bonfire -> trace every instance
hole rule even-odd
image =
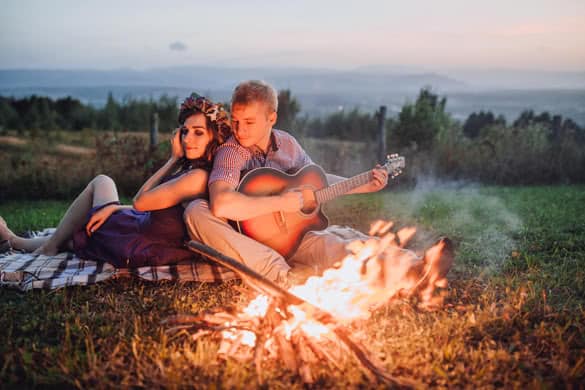
[[[428,275],[417,275],[413,278],[408,274],[412,269],[412,254],[403,248],[415,234],[415,228],[403,228],[396,233],[390,232],[393,223],[379,221],[372,225],[370,232],[372,238],[367,241],[355,241],[349,245],[350,254],[334,267],[324,272],[322,276],[311,276],[304,283],[286,290],[261,276],[240,263],[196,242],[188,244],[192,249],[237,272],[247,284],[253,288],[251,300],[247,306],[237,311],[223,309],[196,315],[176,315],[167,319],[168,332],[190,331],[194,340],[207,336],[214,336],[220,338],[219,357],[236,359],[243,362],[254,362],[259,381],[263,384],[262,367],[267,360],[280,360],[290,371],[298,373],[305,383],[313,383],[315,379],[313,366],[320,364],[332,369],[342,370],[343,357],[353,353],[363,371],[372,381],[376,380],[401,386],[417,386],[413,380],[394,377],[384,370],[381,362],[368,352],[363,345],[364,340],[351,333],[352,325],[369,318],[375,309],[399,297],[418,291],[422,303],[435,307],[441,303],[442,295],[436,295],[433,286],[421,285]],[[426,262],[434,262],[444,249],[445,241],[440,241],[425,252]]]

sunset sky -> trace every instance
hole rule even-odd
[[[351,1],[261,1],[257,0],[189,1],[134,1],[4,0],[0,14],[0,68],[84,68],[107,69],[126,67],[137,69],[198,64],[228,66],[292,66],[346,69],[369,65],[385,65],[426,69],[472,68],[477,69],[499,68],[585,71],[585,0],[507,0],[475,1],[471,0]]]

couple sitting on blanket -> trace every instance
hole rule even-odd
[[[272,128],[277,119],[277,94],[273,87],[261,81],[247,81],[239,84],[234,91],[231,103],[231,129],[226,114],[221,106],[195,94],[185,100],[181,106],[179,116],[181,127],[174,132],[171,141],[171,156],[167,163],[146,181],[135,196],[133,206],[120,205],[115,184],[108,176],[100,175],[93,179],[71,205],[52,236],[28,239],[15,236],[0,217],[0,239],[8,240],[13,248],[52,256],[62,249],[74,251],[79,257],[110,262],[117,267],[133,267],[145,265],[161,265],[192,258],[194,253],[184,248],[185,237],[199,241],[242,263],[277,283],[290,284],[292,279],[291,266],[309,268],[318,273],[345,257],[347,242],[368,237],[350,228],[331,227],[322,231],[311,231],[306,234],[294,254],[285,260],[278,252],[234,230],[227,220],[238,221],[280,211],[295,212],[303,208],[303,195],[294,191],[272,196],[248,196],[236,191],[243,172],[265,166],[291,173],[313,162],[291,134]],[[411,269],[406,275],[418,289],[425,290],[426,295],[445,283],[445,277],[452,264],[452,254],[450,246],[443,255],[430,260],[413,255]],[[389,177],[385,169],[377,167],[372,170],[371,181],[350,193],[378,192],[386,186]],[[327,181],[331,184],[344,178],[328,174]]]

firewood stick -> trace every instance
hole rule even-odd
[[[313,353],[312,349],[308,346],[307,339],[304,333],[301,329],[297,329],[293,334],[292,340],[298,351],[300,355],[301,360],[308,363],[314,363],[318,362],[317,355]]]
[[[310,337],[306,337],[307,344],[308,346],[318,358],[326,363],[330,363],[336,368],[341,371],[343,369],[341,365],[331,354],[327,349],[321,347],[318,343],[313,341]]]
[[[213,332],[206,330],[198,330],[197,332],[191,335],[191,339],[192,341],[196,341],[200,338],[205,336],[212,335],[213,333]]]
[[[249,299],[251,299],[255,297],[255,294],[253,290],[237,285],[235,285],[231,287],[239,292],[244,296]]]
[[[240,348],[241,344],[241,337],[238,337],[230,343],[230,346],[226,354],[226,356],[228,356],[234,358],[238,349]]]
[[[304,300],[282,288],[251,269],[242,263],[222,254],[214,249],[207,246],[196,241],[190,241],[187,246],[192,250],[207,257],[223,266],[232,270],[239,274],[246,282],[250,283],[253,288],[259,288],[270,296],[284,299],[289,304],[298,305],[304,303]]]
[[[179,331],[188,329],[193,330],[201,330],[214,332],[218,332],[226,330],[235,330],[255,332],[252,327],[241,324],[242,323],[227,325],[219,325],[214,322],[206,322],[203,318],[199,317],[194,317],[192,322],[179,325],[169,328],[164,332],[168,333],[179,332]]]
[[[189,249],[201,254],[222,265],[236,272],[246,280],[253,283],[255,288],[259,288],[269,295],[276,298],[281,299],[288,304],[293,305],[297,305],[304,304],[313,309],[317,320],[321,322],[334,323],[332,315],[284,289],[251,269],[242,263],[220,253],[214,249],[196,241],[190,241],[188,244]],[[374,374],[377,379],[397,385],[405,386],[409,386],[408,381],[400,380],[396,379],[382,369],[371,362],[365,352],[357,346],[345,331],[339,327],[335,327],[334,330],[339,339],[352,351],[363,365]],[[292,349],[283,335],[274,334],[282,352],[285,348],[288,351],[282,357],[289,368],[293,367],[292,371],[298,371],[296,359],[288,356],[288,352]]]
[[[226,356],[228,352],[231,347],[231,342],[229,342],[225,339],[224,338],[221,342],[217,352],[218,355],[222,356]]]
[[[374,364],[368,356],[366,352],[362,347],[352,340],[345,330],[338,327],[334,329],[335,334],[352,350],[360,362],[372,373],[379,379],[397,386],[408,387],[420,387],[420,384],[410,379],[396,378],[387,373],[384,369]]]
[[[200,316],[191,315],[185,314],[176,314],[178,315],[173,315],[166,318],[160,322],[164,325],[172,324],[170,325],[181,325],[186,324],[191,325],[195,322],[197,322],[201,321],[201,320]]]
[[[160,322],[163,324],[168,325],[191,325],[203,323],[210,324],[224,324],[227,322],[237,321],[238,319],[234,316],[230,314],[226,313],[211,313],[205,312],[199,315],[178,314],[170,316]]]
[[[192,334],[188,331],[194,330],[198,330],[197,326],[191,325],[178,325],[180,326],[175,326],[167,329],[163,332],[168,335],[172,335],[173,338],[177,338],[181,336],[182,335],[189,336]]]
[[[285,364],[290,371],[297,372],[299,368],[296,356],[293,348],[289,340],[287,340],[285,336],[279,332],[274,332],[274,337],[276,340],[278,347],[279,356],[282,358]]]
[[[311,363],[317,362],[316,361],[315,357],[310,349],[306,344],[304,340],[304,336],[299,332],[295,332],[292,337],[292,342],[299,357],[299,372],[302,378],[304,383],[310,384],[314,383],[314,377],[311,368]]]
[[[301,365],[299,369],[299,373],[303,381],[303,383],[308,384],[313,384],[314,380],[312,372],[310,366],[307,364],[301,363]]]
[[[254,349],[254,359],[255,367],[259,384],[262,385],[264,382],[262,372],[262,361],[264,354],[264,345],[266,337],[264,332],[256,332],[256,341]]]

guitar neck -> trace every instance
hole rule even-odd
[[[347,193],[354,189],[370,182],[372,172],[370,171],[352,177],[341,181],[329,186],[316,191],[315,190],[316,199],[318,203],[322,203],[327,202]]]

